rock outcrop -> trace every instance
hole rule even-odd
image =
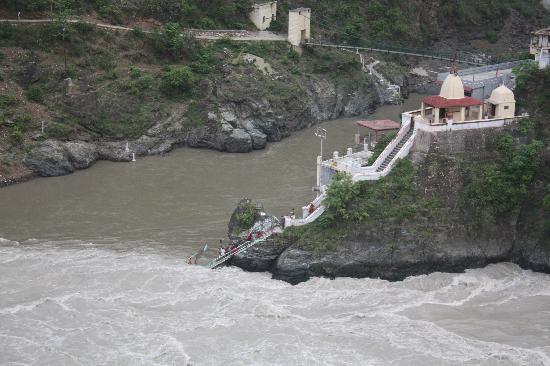
[[[57,176],[71,173],[77,169],[83,169],[88,167],[98,159],[99,155],[96,145],[84,142],[68,142],[64,143],[54,140],[46,140],[30,152],[24,161],[25,165],[37,174],[44,177]]]
[[[188,121],[186,106],[177,104],[168,115],[150,128],[139,138],[128,141],[95,140],[87,134],[74,135],[70,142],[47,140],[34,146],[27,155],[23,163],[37,175],[45,177],[63,175],[88,167],[97,159],[123,162],[132,160],[132,154],[139,156],[164,154],[172,150],[174,146],[186,145],[192,147],[214,149],[231,153],[243,153],[265,148],[268,142],[278,141],[295,131],[326,120],[370,113],[378,103],[368,88],[368,80],[358,85],[340,85],[328,79],[318,78],[309,81],[304,90],[303,100],[295,101],[299,110],[285,109],[283,105],[274,104],[263,96],[239,96],[240,100],[235,100],[234,92],[225,91],[223,82],[215,87],[217,95],[205,108],[210,109],[200,125],[190,128],[186,125]],[[65,95],[65,103],[69,112],[80,118],[92,118],[97,96],[89,94],[82,85],[79,89],[75,83],[72,93]],[[108,110],[112,118],[129,113],[111,102]]]
[[[415,185],[419,191],[419,197],[438,197],[444,204],[433,216],[422,214],[404,218],[396,217],[370,220],[347,229],[342,237],[338,237],[328,250],[326,244],[315,242],[324,239],[272,237],[268,243],[260,245],[234,259],[231,263],[249,271],[270,271],[274,277],[295,284],[316,276],[330,277],[365,277],[400,280],[410,276],[436,272],[460,272],[468,268],[482,267],[492,263],[510,261],[529,269],[550,273],[550,238],[543,239],[535,227],[540,227],[540,206],[545,190],[543,185],[533,192],[528,204],[520,210],[496,221],[481,224],[471,217],[461,206],[461,193],[466,185],[464,168],[469,164],[494,159],[496,153],[493,145],[500,128],[467,131],[431,133],[419,131],[409,157],[416,164]],[[508,129],[518,144],[526,137],[518,134],[513,126]]]

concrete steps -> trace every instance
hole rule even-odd
[[[400,141],[394,148],[391,152],[377,169],[376,172],[380,172],[382,171],[388,166],[404,145],[410,138],[414,132],[412,128],[409,132],[407,132]]]

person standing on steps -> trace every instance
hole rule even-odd
[[[314,204],[312,203],[314,202],[311,202],[308,207],[308,214],[310,215],[314,213],[316,209]]]

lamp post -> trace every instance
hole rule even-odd
[[[323,154],[323,140],[326,140],[327,136],[327,132],[326,129],[319,127],[318,126],[315,132],[315,136],[317,136],[320,140],[320,154],[322,160]]]
[[[319,126],[317,128],[315,132],[315,136],[317,136],[320,140],[321,151],[320,152],[320,156],[317,157],[316,171],[316,187],[313,189],[317,191],[317,195],[319,195],[321,187],[320,188],[321,182],[321,167],[323,159],[323,142],[327,137],[327,131]]]

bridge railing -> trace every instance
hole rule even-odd
[[[510,55],[503,57],[497,57],[493,56],[476,54],[471,52],[461,50],[441,49],[417,48],[387,43],[364,40],[360,40],[351,44],[340,41],[335,41],[319,39],[312,39],[304,44],[306,45],[330,47],[346,49],[366,50],[417,56],[451,61],[454,60],[461,63],[466,63],[474,65],[490,65],[500,63],[507,61],[515,61],[524,57],[515,55]]]

